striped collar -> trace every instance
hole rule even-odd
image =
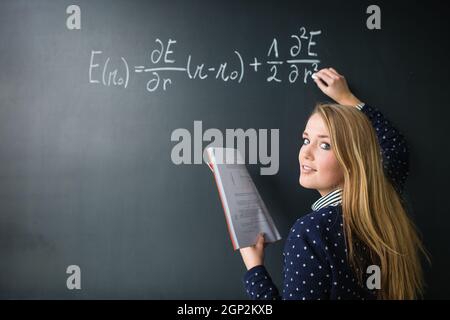
[[[323,196],[313,203],[311,207],[312,210],[316,211],[320,210],[320,209],[331,205],[332,206],[336,206],[342,203],[342,189],[337,189]]]

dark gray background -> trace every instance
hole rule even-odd
[[[442,2],[377,2],[382,11],[382,30],[372,32],[366,28],[366,8],[371,2],[355,1],[18,1],[0,1],[0,298],[65,298],[246,299],[241,281],[245,268],[239,253],[233,251],[213,177],[206,165],[174,165],[171,161],[171,132],[178,128],[186,128],[193,134],[193,120],[203,120],[203,129],[252,128],[280,128],[280,170],[276,176],[259,176],[258,165],[248,166],[284,240],[266,248],[266,264],[275,282],[281,286],[282,254],[283,244],[290,227],[297,218],[309,212],[310,205],[320,196],[315,190],[305,190],[298,185],[299,172],[297,154],[301,143],[300,136],[315,102],[327,100],[312,82],[291,84],[286,82],[287,71],[281,72],[282,84],[266,83],[268,72],[248,73],[241,84],[213,80],[190,80],[183,74],[171,74],[173,84],[167,91],[147,92],[145,86],[147,75],[132,75],[128,89],[89,84],[88,72],[91,50],[100,50],[112,58],[123,56],[134,65],[149,64],[148,53],[155,48],[154,39],[177,39],[173,56],[182,63],[190,53],[198,61],[213,64],[234,60],[233,51],[238,50],[247,60],[255,56],[264,59],[273,37],[279,40],[281,58],[287,59],[291,36],[303,25],[309,30],[323,30],[316,47],[322,67],[332,66],[345,75],[357,96],[381,109],[406,136],[411,146],[411,175],[407,183],[406,195],[413,215],[433,260],[432,268],[426,266],[427,298],[448,298],[450,264],[448,242],[450,212],[446,199],[448,188],[448,91],[448,23]],[[72,264],[80,265],[82,272],[82,291],[69,291],[66,287],[66,267]],[[77,3],[81,7],[82,28],[79,32],[66,29],[66,6]]]

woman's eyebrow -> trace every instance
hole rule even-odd
[[[329,138],[329,136],[327,135],[318,135],[319,138]],[[303,136],[304,135],[308,136],[308,133],[307,132],[303,132]]]

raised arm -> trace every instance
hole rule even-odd
[[[404,137],[378,109],[367,104],[360,104],[356,107],[361,110],[370,120],[375,130],[382,152],[383,165],[386,175],[394,186],[397,191],[401,194],[403,191],[406,179],[409,174],[409,149],[406,141]]]
[[[402,194],[406,179],[409,174],[409,149],[406,141],[404,137],[378,109],[362,102],[351,93],[346,82],[345,78],[332,68],[327,68],[321,70],[314,75],[314,80],[320,89],[327,95],[338,103],[344,105],[354,106],[363,112],[369,119],[376,133],[381,150],[385,173],[398,193]]]

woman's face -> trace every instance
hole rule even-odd
[[[315,112],[309,119],[303,134],[303,143],[300,149],[299,155],[300,173],[299,182],[301,186],[310,189],[317,189],[322,197],[338,187],[343,188],[343,172],[339,164],[331,147],[331,142],[328,130],[321,116]]]

